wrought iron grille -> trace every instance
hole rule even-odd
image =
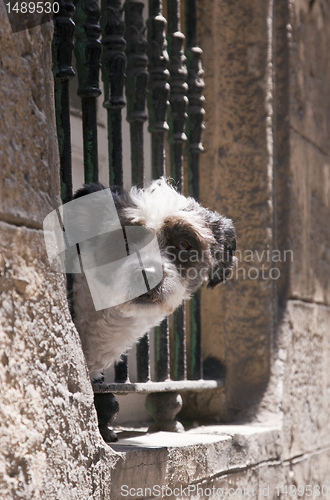
[[[148,120],[152,149],[152,178],[168,174],[173,177],[180,191],[199,199],[199,157],[202,150],[201,137],[203,125],[203,72],[201,64],[201,50],[197,44],[196,15],[196,0],[169,0],[163,5],[161,0],[148,0],[149,11],[146,26],[143,19],[144,2],[137,0],[101,0],[101,6],[97,0],[61,0],[59,13],[54,16],[54,33],[53,50],[56,114],[60,155],[61,191],[63,203],[72,200],[72,172],[69,93],[69,81],[76,76],[72,63],[73,51],[76,61],[79,94],[81,100],[84,152],[84,177],[86,183],[98,181],[97,108],[97,100],[102,93],[99,82],[100,70],[103,82],[103,105],[107,111],[109,166],[109,184],[123,185],[122,112],[126,105],[126,117],[130,126],[132,184],[143,185],[144,167],[143,124]],[[150,380],[149,334],[139,341],[137,349],[137,383],[130,383],[126,353],[115,369],[115,383],[94,384],[95,400],[102,434],[107,441],[115,438],[106,427],[118,408],[113,393],[157,393],[150,396],[149,405],[153,414],[160,398],[164,408],[163,421],[167,405],[179,400],[176,391],[209,389],[221,386],[223,380],[203,380],[201,344],[201,309],[200,292],[191,299],[188,319],[184,303],[174,314],[170,330],[168,318],[155,330],[155,380]],[[169,168],[165,164],[165,149],[170,151]],[[178,407],[168,420],[173,419],[180,407],[178,403]],[[185,331],[188,323],[189,337]],[[178,429],[175,423],[171,430]],[[184,186],[184,178],[189,180]]]

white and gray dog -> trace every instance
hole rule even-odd
[[[182,196],[165,178],[153,181],[146,189],[133,188],[127,193],[118,188],[111,188],[112,196],[122,229],[121,234],[101,229],[108,223],[106,210],[98,214],[97,220],[90,220],[88,211],[81,210],[79,223],[85,227],[91,224],[98,225],[103,237],[90,239],[89,258],[93,260],[93,267],[98,270],[94,276],[94,281],[105,285],[101,289],[103,295],[111,294],[115,299],[115,305],[97,309],[93,300],[91,287],[84,273],[75,275],[73,290],[74,320],[81,339],[91,377],[97,379],[102,371],[114,362],[152,327],[157,325],[206,281],[211,289],[225,280],[235,263],[236,237],[232,221],[216,212],[203,208],[194,198]],[[137,228],[143,228],[145,232],[137,238],[133,246],[139,256],[139,260],[132,264],[128,259],[118,260],[116,243],[122,240],[127,247],[128,235]],[[136,278],[141,279],[141,272],[144,279],[148,277],[150,286],[142,293],[133,295],[130,300],[126,300]],[[77,191],[75,199],[106,189],[100,184],[90,184]],[[112,262],[117,262],[115,272],[110,284],[103,265],[109,260],[110,255]],[[161,259],[161,275],[157,274],[157,254]],[[143,253],[143,248],[151,249],[150,255]],[[156,236],[157,252],[153,242]],[[157,278],[152,286],[154,274]]]

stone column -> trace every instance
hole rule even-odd
[[[227,419],[259,400],[268,381],[270,366],[270,346],[274,325],[274,281],[269,278],[268,252],[274,248],[273,223],[273,50],[273,24],[272,0],[240,0],[233,2],[210,0],[207,7],[201,5],[198,14],[199,44],[203,49],[203,62],[205,86],[205,130],[203,140],[205,151],[201,156],[200,186],[201,200],[203,204],[232,218],[237,229],[239,268],[225,285],[213,290],[203,289],[202,299],[203,307],[202,323],[204,359],[204,369],[212,378],[226,374],[225,388],[212,396],[205,394],[193,396],[202,415]],[[255,262],[246,261],[251,255]]]

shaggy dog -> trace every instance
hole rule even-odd
[[[88,271],[74,275],[73,296],[74,304],[74,320],[82,341],[83,348],[92,379],[100,378],[100,372],[114,362],[152,327],[157,325],[205,282],[212,288],[225,280],[234,265],[236,240],[232,221],[222,215],[204,208],[195,199],[179,194],[165,178],[154,181],[145,189],[132,188],[128,193],[118,188],[106,189],[100,184],[86,185],[75,194],[75,199],[97,193],[102,199],[102,207],[95,218],[95,212],[91,215],[88,205],[80,211],[76,223],[80,230],[88,230],[91,226],[101,235],[86,239],[79,252],[84,255],[85,268],[94,269],[92,279]],[[106,197],[112,196],[120,225],[109,226]],[[126,252],[124,256],[122,246]]]

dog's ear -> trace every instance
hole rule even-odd
[[[117,209],[124,208],[127,203],[128,193],[120,186],[115,185],[110,188],[111,192],[115,205]],[[91,183],[83,185],[83,187],[77,190],[73,198],[75,199],[103,190],[107,189],[105,186],[98,182],[96,183]]]
[[[84,186],[76,191],[73,198],[76,199],[80,197],[85,196],[92,193],[102,190],[107,189],[100,183],[92,183],[88,184],[84,184]]]
[[[209,272],[209,281],[207,287],[213,289],[219,284],[225,281],[234,266],[237,259],[235,258],[236,242],[236,236],[233,222],[229,219],[215,212],[209,212],[209,226],[211,229],[216,242],[211,247],[211,252],[213,260],[213,264]]]

